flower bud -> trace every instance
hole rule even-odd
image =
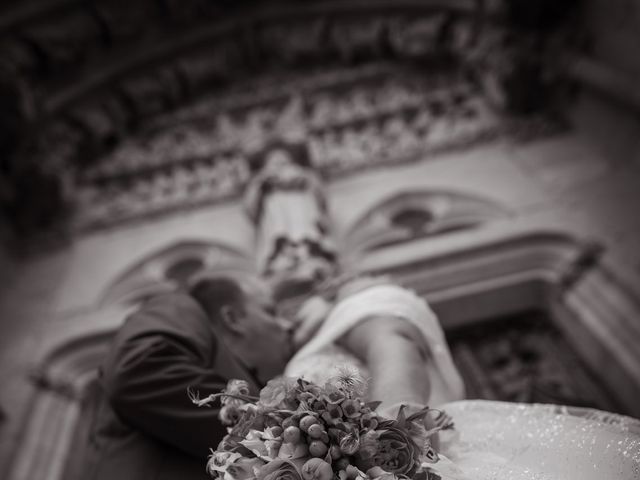
[[[349,434],[345,436],[340,440],[340,449],[344,455],[352,455],[358,451],[359,445],[359,439],[357,434]]]
[[[298,443],[301,438],[301,432],[299,428],[295,426],[289,426],[284,430],[283,437],[284,441],[290,443]]]
[[[234,395],[249,395],[250,391],[249,385],[247,381],[238,379],[233,379],[228,382],[224,392]]]
[[[300,419],[300,424],[299,426],[302,431],[307,432],[310,426],[319,422],[317,420],[313,415],[308,415]]]
[[[314,424],[313,424],[308,428],[307,433],[311,438],[315,439],[319,439],[322,437],[323,433],[326,433],[324,429],[320,424],[316,423]]]
[[[360,409],[361,407],[359,401],[352,399],[346,399],[341,405],[343,412],[346,417],[351,418],[357,417],[360,413]]]
[[[287,417],[289,418],[285,418],[282,422],[282,428],[286,430],[288,427],[293,426],[298,426],[298,423],[296,419],[293,418],[295,417]]]
[[[225,425],[235,425],[240,418],[241,414],[240,410],[236,406],[232,404],[228,404],[223,406],[220,410],[219,415],[221,422]]]
[[[376,415],[372,413],[366,413],[361,416],[360,421],[360,425],[362,429],[373,430],[377,428],[379,422]]]
[[[335,463],[334,461],[334,466],[336,470],[345,470],[350,464],[350,463],[349,459],[345,457],[340,457]]]
[[[345,470],[346,475],[347,479],[352,480],[362,480],[366,478],[366,475],[362,472],[355,466],[351,465],[348,465]]]
[[[333,477],[333,471],[331,467],[328,463],[323,460],[319,458],[312,458],[305,463],[302,468],[302,476],[304,480],[331,480]]]
[[[309,443],[309,453],[314,457],[324,457],[329,449],[326,444],[319,440],[315,440]]]
[[[329,452],[332,460],[334,461],[342,457],[342,453],[339,446],[334,444],[330,446]]]
[[[280,421],[276,418],[271,417],[267,416],[265,420],[265,426],[268,428],[276,427],[280,427]]]

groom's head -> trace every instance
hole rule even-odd
[[[205,311],[217,333],[240,360],[247,365],[256,369],[260,379],[264,381],[282,373],[292,351],[291,334],[288,324],[276,315],[275,304],[266,294],[245,291],[236,280],[226,277],[200,279],[189,291]]]

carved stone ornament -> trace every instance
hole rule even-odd
[[[107,225],[165,211],[199,205],[237,196],[247,187],[251,169],[260,169],[260,152],[273,143],[292,144],[308,158],[307,164],[322,174],[332,176],[384,165],[405,163],[435,152],[461,147],[505,133],[510,127],[488,104],[481,90],[459,74],[436,74],[429,76],[409,70],[400,78],[395,67],[379,65],[356,70],[340,69],[291,81],[288,96],[282,96],[281,87],[263,86],[261,102],[250,93],[230,98],[222,102],[213,99],[173,116],[165,117],[157,128],[148,127],[151,132],[130,140],[87,170],[76,192],[78,210],[77,225],[80,229]]]
[[[12,12],[0,22],[0,68],[21,85],[33,104],[30,121],[22,127],[29,152],[13,149],[2,175],[11,181],[15,165],[34,164],[59,184],[60,197],[50,223],[67,219],[75,232],[238,197],[249,182],[247,157],[276,140],[305,145],[313,167],[328,175],[413,160],[443,149],[456,148],[514,130],[507,112],[527,113],[525,126],[521,118],[519,128],[546,131],[530,124],[556,124],[538,111],[552,96],[553,69],[542,66],[545,52],[558,50],[575,40],[558,35],[560,20],[551,28],[523,27],[503,4],[465,0],[453,2],[386,1],[372,2],[263,2],[244,9],[232,2],[162,2],[145,1],[134,6],[121,2],[80,3],[73,6],[45,4]],[[534,13],[542,19],[559,9],[543,1]],[[25,198],[3,200],[8,209]],[[37,214],[26,222],[38,225]],[[17,90],[0,88],[0,94]]]
[[[257,258],[259,271],[276,282],[313,282],[324,278],[333,273],[335,267],[336,251],[331,238],[323,187],[319,178],[313,170],[294,158],[293,151],[285,144],[269,146],[263,153],[260,170],[252,177],[245,194],[245,204],[247,212],[255,223],[258,231],[257,248]]]

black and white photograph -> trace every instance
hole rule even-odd
[[[20,480],[640,480],[640,0],[3,0],[0,4],[0,479]]]

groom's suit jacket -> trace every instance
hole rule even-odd
[[[221,391],[231,377],[248,380],[255,394],[258,388],[256,382],[219,340],[204,312],[192,297],[176,293],[157,297],[150,300],[129,317],[117,333],[101,369],[100,385],[101,393],[90,434],[89,461],[83,478],[94,480],[123,480],[186,479],[193,480],[211,478],[204,472],[210,448],[215,448],[226,432],[217,417],[218,408],[198,407],[191,402],[187,394],[188,387],[198,390],[202,397]]]

